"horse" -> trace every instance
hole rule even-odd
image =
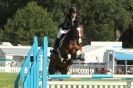
[[[71,28],[63,38],[61,43],[60,44],[59,48],[57,49],[58,53],[52,53],[52,51],[50,56],[49,60],[50,58],[49,66],[48,70],[49,74],[57,74],[55,73],[67,74],[71,65],[78,59],[80,59],[79,56],[81,55],[82,47],[82,41],[81,37],[82,38],[84,33],[84,29],[83,25],[79,24],[80,25],[77,25]],[[62,58],[67,58],[68,60],[64,63],[62,60]],[[69,60],[68,58],[69,55]]]

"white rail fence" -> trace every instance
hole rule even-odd
[[[133,88],[133,83],[125,81],[104,81],[100,80],[102,81],[48,81],[47,86],[47,88]]]
[[[5,72],[14,73],[18,73],[20,71],[21,67],[12,67],[0,66],[0,72]]]
[[[68,72],[68,74],[94,74],[95,72],[95,68],[91,68],[88,66],[71,66]]]
[[[96,73],[96,68],[95,67],[85,66],[71,66],[69,70],[68,74],[83,74],[81,75],[90,74],[96,74],[97,72]],[[4,72],[17,73],[20,71],[21,67],[16,66],[10,67],[12,66],[0,66],[0,72]],[[104,73],[107,74],[111,74],[111,72],[107,72],[109,73]],[[133,74],[133,72],[131,73],[129,74]],[[133,71],[133,70],[129,70],[132,71]],[[132,65],[132,67],[133,67],[133,66]],[[100,68],[99,67],[99,69],[100,69]]]
[[[94,69],[89,68],[91,67],[85,66],[87,67],[79,66],[74,66],[72,67],[71,67],[68,73],[71,74],[94,74]],[[21,67],[13,66],[14,67],[8,66],[0,66],[0,72],[5,72],[18,73],[20,71]],[[41,70],[42,70],[42,69],[41,68]]]
[[[96,66],[82,65],[72,65],[70,68],[68,73],[71,74],[112,74],[112,70],[110,69],[106,69],[106,66]],[[127,65],[127,67],[124,66],[126,65],[116,65],[115,70],[114,69],[115,74],[133,74],[133,65]]]
[[[72,65],[69,70],[68,73],[69,74],[80,74],[84,75],[89,74],[96,74],[100,73],[98,74],[102,73],[102,72],[101,68],[102,69],[107,68],[103,66],[104,67],[95,67],[89,66],[85,65],[87,66],[81,65],[75,65],[77,66],[73,65]],[[106,71],[106,69],[104,70],[105,72],[103,72],[103,74],[111,74],[111,71],[107,72]]]

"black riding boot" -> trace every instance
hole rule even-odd
[[[59,45],[60,39],[56,39],[54,46],[53,52],[57,52],[57,49]]]

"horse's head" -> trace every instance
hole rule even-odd
[[[77,43],[80,45],[82,45],[82,38],[84,33],[84,29],[82,25],[78,24],[79,25],[75,25],[74,28],[73,26],[71,30],[70,28],[70,30],[67,35],[68,35],[70,40],[75,40],[73,41],[77,40]]]
[[[82,25],[77,25],[76,28],[78,40],[79,45],[80,44],[82,44],[82,39],[84,31],[84,29]]]

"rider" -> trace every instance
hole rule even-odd
[[[77,11],[75,7],[71,7],[69,10],[69,13],[66,17],[63,23],[59,26],[60,28],[57,34],[57,37],[55,42],[53,51],[57,52],[56,51],[59,45],[61,39],[63,38],[64,34],[65,34],[71,29],[73,29],[71,28],[77,24],[81,24],[82,22],[81,18],[77,15]]]

